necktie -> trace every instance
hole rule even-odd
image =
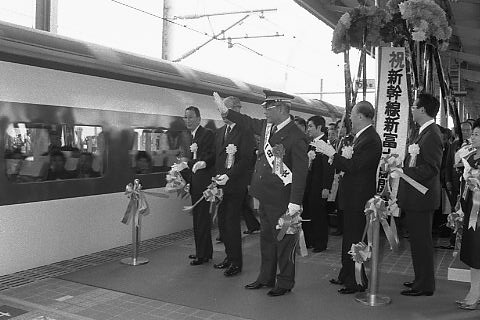
[[[276,132],[277,130],[277,126],[275,125],[273,125],[271,129],[269,138],[269,142],[271,141],[272,137]]]
[[[228,136],[229,135],[231,131],[231,127],[229,126],[227,126],[225,132],[224,141],[226,141]]]

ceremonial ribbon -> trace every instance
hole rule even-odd
[[[218,206],[223,198],[223,191],[221,188],[217,188],[217,184],[214,180],[207,188],[207,189],[203,191],[202,197],[197,200],[193,205],[189,206],[184,206],[183,211],[190,211],[198,205],[201,201],[205,200],[210,203],[210,214],[214,213],[212,220],[215,221],[217,217]]]
[[[270,130],[273,124],[269,123],[268,123],[266,127],[264,146],[265,155],[268,163],[273,170],[274,168],[275,158],[276,158],[272,147],[269,143],[268,141],[270,134]],[[276,175],[281,179],[284,185],[289,185],[292,181],[292,173],[290,169],[283,162],[281,166],[281,170],[274,170]]]
[[[371,256],[371,245],[367,245],[363,242],[361,242],[356,244],[352,244],[351,247],[350,251],[348,251],[348,254],[350,254],[355,263],[355,276],[356,282],[357,284],[362,286],[364,285],[361,273],[361,270],[363,263],[367,261]]]
[[[151,195],[162,198],[168,198],[168,195],[161,193],[149,192],[143,191],[139,179],[135,179],[133,184],[129,183],[126,187],[125,193],[129,199],[129,202],[121,222],[127,225],[133,216],[134,218],[134,222],[137,227],[139,224],[139,215],[143,215],[145,216],[149,214],[149,206],[145,196],[145,194]]]
[[[302,220],[301,216],[301,210],[293,215],[289,215],[285,213],[282,217],[279,218],[277,224],[276,229],[280,229],[277,235],[277,240],[280,241],[283,239],[286,234],[299,234],[297,239],[293,250],[292,251],[292,255],[294,255],[297,243],[299,245],[301,257],[309,255],[308,253],[305,242],[304,234],[303,230],[301,226],[303,221],[311,221],[309,220]],[[292,259],[293,262],[293,256]]]

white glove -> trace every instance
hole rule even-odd
[[[220,175],[218,175],[215,179],[215,181],[217,184],[222,186],[226,184],[227,183],[229,179],[228,175],[224,174]]]
[[[396,178],[400,178],[400,174],[404,173],[403,172],[403,169],[399,168],[395,168],[390,172],[390,176],[395,179]]]
[[[217,92],[213,92],[213,97],[217,106],[217,108],[222,115],[226,114],[228,112],[228,108],[225,105],[222,99]]]
[[[335,148],[334,148],[329,144],[322,140],[318,140],[320,141],[315,141],[309,144],[312,145],[314,148],[315,146],[316,151],[326,155],[328,157],[332,157],[336,152]]]
[[[292,216],[299,212],[301,208],[300,205],[292,203],[289,203],[288,206],[288,210],[287,215]]]
[[[322,197],[323,199],[327,199],[329,195],[330,191],[329,189],[323,189],[322,192]]]
[[[179,162],[181,163],[176,163],[172,165],[172,169],[179,172],[187,168],[188,168],[188,166],[186,162]]]
[[[197,172],[195,171],[206,168],[206,162],[204,161],[199,161],[195,163],[192,168],[192,172],[195,173]]]

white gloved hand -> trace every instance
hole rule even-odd
[[[226,114],[228,112],[228,108],[225,105],[222,99],[217,92],[213,92],[213,97],[215,102],[217,106],[217,108],[222,115]]]
[[[336,152],[335,148],[334,148],[329,144],[322,140],[318,140],[320,141],[315,141],[309,144],[316,148],[316,152],[319,152],[326,155],[328,157],[332,157]]]
[[[329,189],[323,189],[322,192],[322,198],[324,199],[328,198],[330,191]]]
[[[202,169],[206,168],[206,162],[204,161],[199,161],[195,163],[192,168],[192,172],[195,173],[199,170]]]
[[[183,162],[173,164],[172,167],[173,170],[176,171],[180,172],[185,169],[189,167],[188,166],[187,163],[183,161]]]
[[[404,173],[403,172],[403,169],[399,168],[393,168],[391,172],[390,171],[390,176],[395,179],[398,178],[400,178],[400,174]]]
[[[219,174],[216,178],[215,176],[215,182],[219,185],[223,186],[224,185],[228,182],[229,178],[228,175],[224,174],[220,175]]]
[[[288,210],[287,215],[293,216],[294,215],[298,212],[299,212],[301,208],[300,205],[292,203],[289,203],[288,206]]]

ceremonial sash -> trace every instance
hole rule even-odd
[[[265,156],[267,160],[268,163],[273,170],[274,167],[274,161],[275,157],[273,152],[272,147],[268,142],[272,125],[273,124],[269,123],[266,126],[265,138],[264,143],[264,148]],[[283,163],[282,168],[284,170],[275,170],[275,174],[281,179],[284,185],[289,185],[292,181],[292,173],[291,171],[285,163]]]

